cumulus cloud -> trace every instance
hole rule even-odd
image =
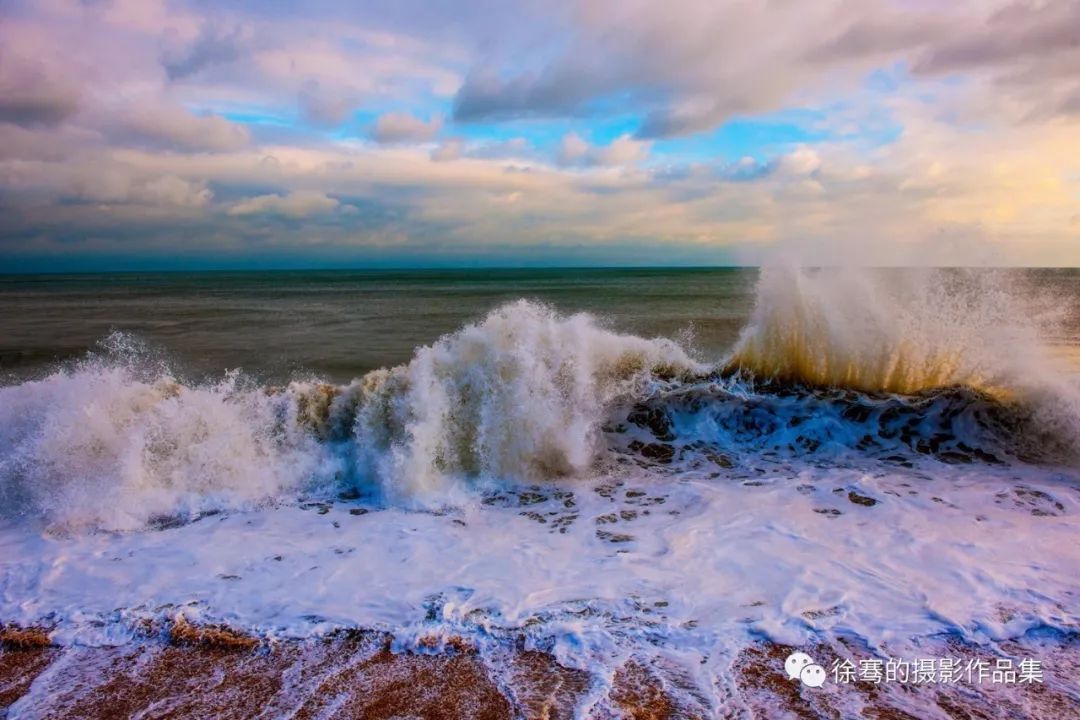
[[[118,162],[110,157],[90,154],[77,160],[28,163],[10,167],[5,189],[15,197],[29,200],[32,204],[57,202],[70,206],[84,205],[92,215],[100,212],[111,213],[115,206],[132,205],[179,209],[206,208],[213,201],[213,194],[205,180],[171,173],[156,167],[142,168]]]
[[[795,175],[811,175],[820,170],[822,162],[819,153],[811,148],[807,147],[800,147],[781,158],[779,164],[781,168],[785,171]]]
[[[818,3],[651,0],[481,3],[312,3],[301,13],[286,13],[279,4],[115,1],[104,3],[10,1],[0,33],[0,256],[43,242],[63,254],[93,231],[100,238],[140,237],[166,255],[178,236],[207,256],[270,249],[296,253],[317,245],[357,258],[390,246],[416,256],[585,251],[656,261],[785,243],[862,246],[871,260],[904,246],[958,237],[1011,250],[1008,258],[1048,263],[1080,262],[1076,199],[1080,191],[1080,61],[1074,42],[1080,0],[958,0],[946,4],[884,0],[823,0]],[[399,108],[376,119],[362,140],[339,132],[356,113],[367,115]]]
[[[601,165],[626,165],[633,164],[645,159],[649,153],[650,143],[636,140],[626,134],[617,138],[606,146],[596,148],[592,154],[595,163]]]
[[[25,126],[42,125],[54,125],[73,115],[79,107],[79,93],[75,86],[56,71],[46,67],[42,62],[13,55],[0,49],[0,122],[7,122]]]
[[[133,188],[132,197],[138,200],[152,204],[169,205],[179,207],[203,207],[209,204],[212,199],[213,195],[204,182],[186,180],[172,175],[168,175],[152,179]]]
[[[181,43],[174,40],[163,50],[160,61],[169,79],[174,81],[184,79],[212,66],[230,63],[240,58],[243,52],[244,32],[240,25],[228,28],[209,22],[204,22],[198,35],[190,43]]]
[[[249,129],[214,114],[196,115],[182,107],[164,104],[145,103],[129,106],[122,111],[122,117],[116,122],[120,141],[140,140],[174,149],[198,151],[227,151],[242,148],[250,141]]]
[[[579,162],[587,157],[591,149],[590,144],[575,132],[569,132],[562,139],[560,148],[559,159],[563,164],[571,164]]]
[[[637,140],[625,134],[615,139],[606,146],[593,146],[576,133],[570,131],[562,139],[557,157],[561,164],[568,165],[617,166],[633,165],[647,158],[651,143]]]
[[[431,160],[438,162],[447,162],[455,160],[461,157],[464,147],[464,142],[460,139],[454,137],[443,142],[431,152]]]
[[[372,130],[372,137],[376,142],[383,143],[424,142],[433,139],[441,127],[442,123],[441,118],[435,117],[425,121],[409,113],[389,113],[379,116]]]
[[[269,194],[249,198],[232,205],[227,211],[229,215],[237,216],[266,214],[282,216],[295,219],[331,212],[339,207],[340,202],[320,192],[304,191],[297,191],[287,195]]]

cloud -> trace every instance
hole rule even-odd
[[[570,4],[561,33],[545,27],[534,35],[518,34],[475,61],[455,99],[454,119],[459,122],[496,122],[522,118],[591,118],[600,112],[643,117],[637,136],[644,139],[686,136],[709,130],[730,119],[779,109],[787,103],[804,103],[808,94],[856,89],[860,80],[876,66],[911,67],[922,76],[957,71],[994,74],[997,82],[1023,86],[1013,95],[1031,106],[1045,105],[1048,91],[1062,111],[1070,105],[1077,82],[1064,89],[1053,83],[1077,78],[1075,39],[1080,22],[1080,0],[1047,0],[1004,3],[966,0],[945,4],[828,0],[818,3],[749,3],[678,0],[663,5],[632,0],[611,6],[585,1]]]
[[[19,237],[64,238],[94,228],[102,237],[129,231],[135,225],[166,246],[185,227],[186,248],[213,255],[224,230],[219,217],[227,213],[230,252],[303,252],[306,258],[313,243],[338,257],[376,257],[388,243],[415,258],[489,258],[501,252],[557,259],[579,247],[596,257],[633,247],[633,257],[656,262],[737,250],[746,258],[759,257],[769,245],[782,244],[820,248],[816,261],[917,262],[931,256],[912,249],[935,246],[935,260],[949,255],[936,238],[957,236],[1001,248],[1006,262],[1076,258],[1078,229],[1074,224],[1076,183],[1058,179],[1064,169],[1080,166],[1080,148],[1070,147],[1068,128],[1040,132],[1036,143],[1027,127],[996,136],[995,171],[985,168],[985,137],[958,137],[932,116],[909,115],[904,121],[920,131],[881,151],[869,173],[864,158],[837,144],[798,148],[772,161],[707,162],[680,172],[640,169],[634,172],[570,172],[554,165],[468,157],[433,163],[426,148],[341,142],[305,147],[281,146],[247,149],[225,154],[168,154],[147,150],[112,151],[49,162],[0,164],[4,203],[17,202],[24,212],[4,215],[7,228]],[[62,188],[66,199],[79,195],[82,202],[41,205],[49,188]],[[239,198],[252,187],[272,187],[271,192],[221,204],[216,198]],[[363,224],[341,214],[346,206],[360,207]],[[171,175],[187,185],[155,181]],[[845,247],[843,254],[829,255],[828,248]],[[145,207],[157,208],[149,221]]]
[[[352,90],[324,86],[317,80],[312,79],[305,82],[299,93],[299,101],[306,118],[316,123],[334,126],[341,125],[356,108],[358,102]]]
[[[454,100],[454,119],[463,122],[512,119],[526,117],[554,117],[579,115],[582,111],[582,105],[596,93],[603,92],[598,79],[576,78],[565,73],[563,68],[557,66],[542,74],[525,74],[505,78],[488,69],[480,68],[469,75]]]
[[[842,31],[820,44],[810,46],[806,54],[806,59],[812,62],[833,62],[838,63],[855,58],[878,57],[893,55],[923,47],[932,42],[944,40],[953,34],[948,17],[926,16],[901,12],[885,12],[881,13],[868,13],[850,20]]]
[[[651,143],[637,140],[625,134],[615,139],[606,146],[593,146],[577,134],[570,131],[562,139],[558,154],[558,161],[564,165],[621,166],[636,164],[647,158]]]
[[[430,158],[436,162],[449,162],[460,159],[470,159],[513,162],[515,168],[519,164],[530,165],[544,162],[546,158],[543,152],[527,139],[523,137],[515,137],[500,139],[489,139],[469,141],[459,137],[445,139],[431,151]]]
[[[90,168],[80,168],[68,178],[68,187],[61,189],[65,200],[100,204],[105,206],[130,204],[182,208],[203,208],[212,200],[212,195],[204,182],[186,179],[173,175],[164,175],[146,178],[140,178],[127,173],[121,168],[108,168],[96,173]]]
[[[247,128],[214,114],[196,115],[181,107],[164,104],[145,103],[129,106],[120,112],[121,117],[117,123],[118,140],[124,142],[136,139],[174,149],[197,151],[227,151],[242,148],[250,142],[250,134]]]
[[[776,171],[783,160],[774,159],[767,161],[760,161],[752,157],[745,156],[736,161],[721,164],[716,170],[716,176],[726,181],[741,182],[750,182],[759,181],[768,177]]]
[[[593,163],[600,165],[614,166],[634,164],[643,160],[648,156],[651,143],[636,140],[627,135],[623,135],[612,141],[609,145],[596,148],[592,154]]]
[[[3,188],[17,202],[22,201],[32,207],[44,207],[47,216],[64,206],[71,212],[88,211],[91,215],[102,213],[110,216],[118,206],[142,206],[188,210],[205,208],[213,201],[213,194],[204,179],[182,176],[159,167],[140,167],[120,162],[107,156],[85,154],[78,158],[48,162],[24,162],[6,167],[8,173]],[[51,221],[48,216],[38,221]]]
[[[1010,4],[995,11],[982,23],[969,32],[953,34],[932,45],[915,66],[917,72],[943,72],[991,66],[1007,65],[1052,57],[1066,53],[1075,55],[1080,35],[1080,0],[1050,0],[1046,2],[1035,3],[1028,1]]]
[[[246,199],[231,206],[227,211],[229,215],[239,216],[250,215],[277,215],[297,219],[330,212],[340,207],[339,201],[319,192],[305,191],[296,191],[284,196],[277,194],[267,194]]]
[[[49,69],[41,62],[13,55],[0,49],[0,121],[26,126],[58,124],[73,115],[79,108],[79,94],[76,88],[58,73]]]
[[[886,0],[823,0],[817,3],[674,0],[662,6],[648,0],[484,3],[311,2],[300,11],[274,3],[111,0],[106,3],[10,0],[0,32],[0,257],[44,247],[58,257],[77,252],[173,254],[181,245],[208,258],[245,258],[271,250],[306,259],[313,250],[360,261],[390,247],[412,258],[630,257],[658,262],[738,250],[753,258],[769,245],[860,248],[868,259],[904,258],[907,248],[940,244],[939,260],[957,247],[999,247],[1008,262],[1080,262],[1076,199],[1080,192],[1080,56],[1069,46],[1078,0],[957,0],[948,4]],[[360,138],[345,132],[352,116],[387,110]]]
[[[461,157],[464,147],[464,142],[460,139],[454,137],[443,142],[431,152],[431,160],[438,162],[447,162],[455,160]]]
[[[611,111],[646,115],[638,136],[651,138],[690,134],[716,125],[731,116],[775,108],[803,83],[827,72],[799,60],[811,38],[835,25],[840,2],[826,2],[809,5],[786,3],[721,3],[681,0],[663,5],[635,0],[609,7],[587,1],[575,4],[564,32],[528,38],[522,47],[500,48],[471,69],[455,99],[454,120],[471,122],[523,117],[589,117],[601,107]],[[521,64],[520,57],[527,52],[534,61]]]
[[[409,113],[387,113],[378,118],[372,131],[372,137],[376,142],[383,143],[424,142],[433,139],[441,127],[442,123],[441,118],[435,117],[426,122]]]
[[[143,202],[159,205],[169,205],[179,207],[203,207],[209,204],[213,197],[212,193],[203,182],[185,180],[176,176],[166,175],[151,180],[133,188],[132,197]]]
[[[1014,115],[1022,121],[1062,115],[1080,115],[1080,53],[1077,39],[1080,35],[1080,0],[1048,0],[1044,2],[1015,2],[995,10],[968,31],[954,33],[926,47],[914,63],[913,72],[925,76],[961,73],[987,76],[1002,98],[1021,108]]]
[[[563,164],[573,164],[585,159],[589,154],[591,147],[589,143],[576,133],[570,132],[565,135],[562,139],[560,148],[559,159]]]
[[[163,50],[160,61],[169,80],[176,81],[192,76],[209,67],[231,63],[239,59],[243,53],[244,32],[240,26],[226,28],[210,22],[204,22],[197,37],[188,44],[173,44]]]
[[[803,146],[796,149],[779,160],[779,165],[782,170],[794,175],[812,175],[821,169],[822,161],[819,153],[811,148]]]

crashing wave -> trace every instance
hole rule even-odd
[[[459,481],[470,478],[524,480],[583,472],[594,458],[605,407],[617,397],[638,392],[656,378],[685,376],[705,370],[676,344],[664,339],[649,340],[610,332],[585,313],[563,317],[539,304],[519,301],[493,311],[486,318],[417,351],[409,365],[374,371],[344,388],[303,381],[269,390],[246,383],[236,372],[211,385],[184,385],[158,364],[150,364],[123,338],[114,338],[113,351],[39,380],[0,389],[0,490],[9,509],[32,510],[68,525],[132,530],[157,517],[178,513],[190,515],[221,507],[243,507],[287,493],[333,483],[356,482],[396,503],[428,502],[429,496],[453,491]]]
[[[992,271],[968,272],[956,270],[905,271],[818,271],[777,267],[762,270],[753,311],[727,364],[750,375],[821,387],[842,387],[866,392],[915,393],[957,385],[1003,397],[1017,389],[1017,381],[1041,362],[1031,356],[1042,352],[1039,331],[1006,276]]]
[[[1077,444],[1077,388],[1033,357],[1041,348],[1035,326],[1022,320],[1013,296],[958,273],[870,281],[871,275],[766,271],[761,277],[755,311],[728,361],[706,366],[672,340],[643,338],[611,332],[588,314],[562,315],[538,303],[515,301],[417,351],[405,366],[376,370],[344,386],[301,380],[279,388],[262,388],[233,371],[214,384],[185,384],[123,336],[111,337],[109,350],[35,381],[0,388],[0,497],[7,512],[38,514],[62,525],[126,530],[142,527],[156,518],[249,506],[318,489],[359,490],[402,505],[441,503],[471,484],[533,481],[586,474],[609,451],[647,449],[669,463],[680,453],[720,452],[733,456],[887,458],[909,452],[947,462],[1058,459]],[[619,424],[663,427],[650,438],[614,437]]]

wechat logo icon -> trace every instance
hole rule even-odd
[[[826,678],[826,673],[823,667],[815,663],[813,659],[805,653],[795,652],[786,658],[784,665],[788,678],[792,680],[798,679],[803,685],[813,688],[818,688],[824,685]]]

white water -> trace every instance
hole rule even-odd
[[[541,306],[519,301],[420,350],[408,365],[370,374],[343,388],[299,381],[277,391],[256,387],[234,373],[208,386],[179,383],[165,366],[128,349],[97,356],[35,382],[0,388],[0,620],[54,625],[60,641],[98,643],[127,639],[138,621],[182,614],[276,635],[304,636],[346,626],[392,629],[403,643],[428,632],[465,633],[482,643],[501,643],[521,632],[535,646],[552,648],[568,664],[609,670],[630,653],[668,653],[707,687],[734,650],[758,636],[800,645],[820,635],[842,635],[897,652],[914,639],[945,632],[985,644],[1038,629],[1079,629],[1076,466],[1037,466],[1015,460],[981,424],[986,396],[954,413],[956,400],[764,392],[736,379],[692,377],[708,371],[674,342],[614,334],[586,315],[560,316]],[[853,291],[802,279],[793,287],[767,275],[741,349],[759,360],[795,353],[805,381],[806,357],[824,357],[838,384],[866,389],[868,376],[907,382],[925,364],[919,390],[957,382],[1022,398],[1049,438],[1074,431],[1073,381],[1044,362],[1036,327],[986,311],[990,324],[957,321],[966,301],[955,299],[942,328],[923,328],[940,302],[905,306],[887,332],[879,330],[897,301],[857,279]],[[1006,458],[1005,464],[947,465],[941,452],[917,447],[943,434],[950,449],[958,442]],[[674,439],[627,420],[635,403],[668,412]],[[882,414],[896,404],[917,423],[892,430]],[[317,507],[304,504],[356,488],[364,499]],[[997,355],[974,348],[996,326]],[[176,516],[195,522],[158,531],[157,520]],[[670,463],[652,462],[668,446]],[[792,296],[806,312],[791,315]],[[652,458],[630,445],[652,446]],[[803,316],[801,329],[782,324]]]
[[[706,369],[672,341],[615,334],[599,327],[586,313],[563,317],[542,306],[521,301],[496,309],[483,320],[418,351],[409,365],[371,374],[362,381],[355,434],[367,475],[377,478],[388,497],[421,501],[457,478],[524,481],[579,475],[590,467],[597,453],[598,431],[608,405],[617,398],[642,393],[658,371],[685,375]]]
[[[950,386],[962,386],[1002,395],[1031,391],[1052,381],[1059,368],[1049,361],[1042,338],[1065,318],[1063,299],[1039,297],[1018,286],[1018,278],[1003,271],[925,270],[893,271],[855,270],[813,271],[780,266],[763,269],[759,282],[755,307],[729,362],[758,375],[873,392],[916,392]]]
[[[59,642],[92,644],[124,642],[142,620],[183,615],[194,621],[222,622],[273,636],[307,636],[346,626],[391,629],[405,647],[420,636],[460,633],[483,645],[506,643],[523,632],[529,646],[554,650],[564,663],[607,673],[629,655],[667,654],[700,678],[704,689],[744,643],[763,637],[800,646],[819,636],[843,635],[901,657],[914,639],[945,632],[980,644],[1022,635],[1033,629],[1080,629],[1075,569],[1080,561],[1076,519],[1080,504],[1067,476],[1050,472],[1018,478],[1004,470],[869,475],[849,470],[758,475],[751,483],[699,472],[670,477],[628,469],[615,480],[578,483],[572,496],[556,496],[557,484],[532,489],[525,502],[465,503],[443,514],[371,507],[364,515],[350,515],[355,503],[338,503],[322,515],[316,507],[286,506],[254,512],[232,512],[159,532],[54,536],[14,523],[0,529],[0,614],[14,622],[56,624]],[[879,501],[870,508],[849,501],[850,491]]]
[[[537,304],[518,302],[494,311],[482,321],[420,349],[408,365],[372,373],[342,389],[302,381],[273,392],[253,385],[234,373],[211,385],[182,385],[163,364],[150,361],[123,337],[113,338],[111,351],[34,382],[0,388],[0,494],[9,513],[37,513],[69,529],[133,530],[164,516],[193,516],[209,510],[243,508],[313,488],[350,482],[395,504],[440,504],[466,483],[529,480],[579,474],[591,467],[606,406],[615,398],[642,392],[657,372],[684,374],[704,369],[673,342],[614,334],[583,314],[562,317]]]

